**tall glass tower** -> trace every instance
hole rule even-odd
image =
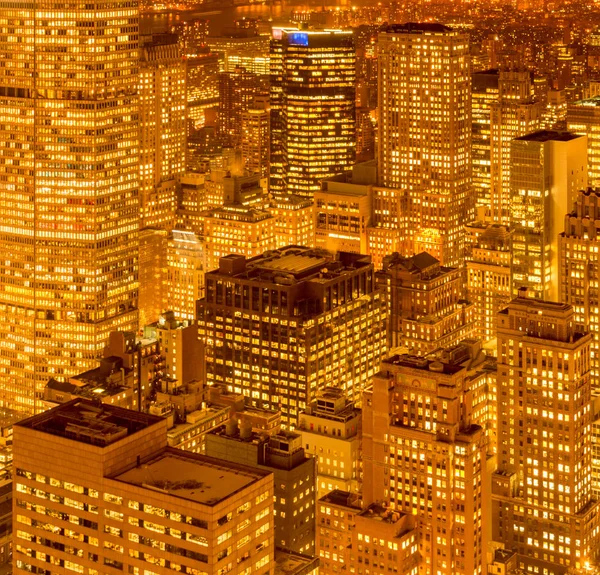
[[[352,32],[336,30],[305,30],[274,28],[271,44],[271,115],[270,191],[275,195],[286,196],[292,193],[312,200],[314,192],[321,189],[320,180],[347,171],[355,160],[355,91],[356,57]]]
[[[137,240],[139,224],[138,187],[138,5],[137,0],[69,1],[58,3],[47,0],[12,2],[1,0],[0,11],[0,405],[30,412],[38,410],[40,393],[49,378],[61,379],[93,367],[111,329],[131,330],[137,328]]]

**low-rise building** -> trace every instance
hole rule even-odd
[[[360,490],[361,464],[361,411],[346,399],[342,390],[335,388],[328,388],[319,394],[316,399],[300,416],[297,430],[301,435],[306,452],[313,456],[317,462],[317,493],[320,498],[334,489],[356,493]]]

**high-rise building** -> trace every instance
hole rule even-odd
[[[411,24],[390,26],[380,34],[378,48],[379,72],[379,130],[378,153],[379,184],[385,187],[409,190],[414,206],[411,210],[419,216],[415,223],[414,234],[435,234],[443,247],[440,259],[444,265],[457,265],[462,261],[463,239],[463,223],[472,219],[473,209],[471,175],[471,88],[468,35],[439,24]]]
[[[142,327],[158,320],[159,315],[165,310],[166,297],[168,284],[167,276],[168,233],[166,229],[146,228],[139,231],[139,326]]]
[[[220,71],[225,72],[233,72],[239,65],[249,72],[263,76],[268,76],[270,72],[269,59],[269,47],[270,37],[266,35],[259,35],[253,29],[237,27],[224,29],[220,36],[208,36],[207,43],[212,51],[221,55],[221,62]]]
[[[267,178],[269,170],[270,111],[268,101],[260,98],[256,98],[248,109],[241,114],[241,142],[242,160],[245,170],[251,173],[260,174],[261,178]]]
[[[486,433],[473,415],[475,396],[466,368],[452,363],[407,355],[397,355],[386,359],[363,398],[363,502],[366,506],[376,503],[385,505],[391,512],[412,517],[419,546],[418,573],[445,575],[484,573],[490,519],[487,504],[489,497],[488,454]]]
[[[600,190],[587,189],[579,191],[573,208],[564,216],[564,231],[558,236],[559,282],[559,301],[573,306],[575,327],[582,332],[596,334],[600,333],[600,216]],[[592,393],[597,396],[600,392],[600,340],[595,334],[591,344],[590,354],[592,387]]]
[[[527,290],[523,290],[498,317],[498,467],[492,478],[493,538],[518,553],[519,566],[524,572],[564,575],[572,568],[582,568],[597,549],[599,532],[598,521],[598,503],[592,497],[591,456],[591,414],[590,355],[591,335],[576,330],[573,308],[567,304],[543,301],[527,297]]]
[[[320,393],[307,409],[300,415],[298,429],[307,453],[315,458],[317,466],[317,493],[320,498],[335,489],[356,493],[360,492],[361,465],[361,411],[345,398],[343,391],[337,388],[329,388]]]
[[[490,141],[491,151],[490,200],[491,218],[494,222],[509,226],[511,217],[510,208],[510,179],[511,169],[510,144],[513,139],[522,136],[540,129],[541,124],[542,104],[534,100],[531,73],[522,67],[508,62],[499,72],[499,99],[491,105]]]
[[[469,226],[468,231],[478,228],[473,234],[476,238],[470,247],[466,262],[467,274],[467,293],[469,300],[475,304],[475,313],[477,328],[477,336],[484,341],[488,341],[496,337],[496,322],[499,311],[505,307],[512,298],[511,279],[511,237],[510,230],[499,224],[473,224]]]
[[[140,51],[141,59],[139,85],[140,151],[140,205],[141,227],[159,227],[171,230],[175,225],[177,203],[176,190],[177,180],[185,171],[187,106],[186,103],[186,65],[180,53],[176,34],[162,34],[143,38]]]
[[[273,517],[275,538],[275,545],[279,548],[311,555],[315,554],[315,519],[316,473],[315,459],[305,453],[301,435],[292,431],[277,430],[270,434],[260,434],[253,432],[251,423],[244,416],[239,423],[235,415],[226,423],[205,436],[207,455],[224,461],[243,464],[273,473],[274,479],[274,513]]]
[[[511,199],[511,227],[513,231],[512,250],[512,287],[514,296],[521,287],[527,287],[540,299],[557,300],[559,291],[558,236],[563,229],[564,215],[569,212],[579,190],[587,188],[587,138],[567,132],[539,131],[516,139],[511,142],[511,166],[510,177]]]
[[[322,190],[315,192],[314,199],[315,229],[315,246],[333,251],[344,251],[358,253],[367,253],[367,227],[370,223],[372,207],[372,186],[358,185],[352,185],[352,172],[348,172],[322,180]]]
[[[204,234],[207,270],[214,270],[219,268],[219,259],[230,254],[236,254],[250,258],[261,255],[266,251],[276,249],[276,218],[265,208],[266,199],[260,184],[260,176],[256,174],[245,176],[232,176],[228,174],[223,180],[224,201],[222,206],[205,212],[204,217]]]
[[[463,273],[461,269],[442,266],[439,261],[426,251],[409,258],[402,257],[397,254],[384,259],[383,269],[377,273],[377,282],[386,289],[388,306],[388,345],[390,349],[399,347],[410,353],[424,355],[438,349],[452,346],[467,338],[473,337],[476,331],[475,316],[475,306],[465,298],[463,283]]]
[[[206,267],[205,248],[195,232],[182,230],[173,230],[167,241],[166,264],[166,293],[163,308],[172,311],[179,321],[187,320],[194,321],[196,301],[204,294],[204,275]]]
[[[295,195],[285,197],[273,197],[270,206],[270,212],[275,217],[276,235],[276,244],[278,248],[291,245],[314,247],[314,225],[313,200]]]
[[[6,64],[0,71],[0,157],[0,374],[6,405],[26,412],[35,412],[44,386],[50,377],[62,379],[93,367],[112,329],[137,329],[139,196],[138,49],[138,4],[109,1],[100,12],[80,5],[67,12],[48,6],[23,5],[18,9],[4,9],[0,21],[0,51]],[[93,60],[93,66],[84,63]]]
[[[13,525],[15,536],[13,573],[17,574],[71,572],[89,574],[171,572],[243,575],[251,564],[253,574],[274,575],[273,474],[268,471],[166,447],[167,419],[83,400],[75,400],[20,423],[14,429]]]
[[[271,43],[271,109],[270,192],[279,195],[295,194],[311,199],[314,192],[320,190],[320,180],[347,170],[355,159],[355,51],[352,32],[337,30],[306,30],[274,28]]]
[[[196,233],[197,236],[202,236],[203,232],[203,213],[208,209],[207,198],[207,192],[205,182],[206,175],[199,173],[189,172],[180,177],[180,186],[178,212],[177,220],[178,228]]]
[[[242,116],[252,104],[254,100],[263,90],[259,76],[240,67],[236,67],[233,71],[221,72],[219,78],[218,136],[223,145],[236,148],[241,145],[242,135]],[[268,94],[268,89],[265,85],[264,92]]]
[[[477,208],[482,208],[488,212],[491,205],[491,112],[492,106],[499,99],[499,72],[496,68],[472,73],[472,97],[471,106],[472,140],[471,146],[472,164],[473,191]]]
[[[317,545],[320,562],[320,575],[334,575],[345,570],[361,571],[372,565],[384,572],[391,572],[401,575],[419,575],[419,554],[418,533],[415,528],[415,518],[411,515],[395,511],[378,503],[370,505],[364,509],[359,504],[358,495],[341,490],[334,490],[317,500],[317,523],[319,530]]]
[[[198,302],[197,314],[200,336],[206,342],[207,384],[223,384],[236,393],[241,393],[267,408],[282,410],[282,423],[289,427],[296,426],[300,415],[320,391],[328,387],[337,387],[344,390],[349,400],[359,401],[362,389],[376,371],[387,348],[384,333],[387,316],[383,294],[375,285],[373,266],[367,257],[356,254],[340,253],[336,255],[320,250],[291,246],[248,260],[244,256],[229,255],[220,259],[219,269],[205,273],[206,297]]]
[[[574,102],[568,106],[567,115],[567,128],[570,132],[582,135],[587,135],[588,157],[588,171],[589,185],[595,187],[600,186],[600,94],[590,98]]]
[[[205,122],[205,114],[207,109],[218,106],[219,98],[219,91],[218,82],[221,58],[217,53],[205,52],[186,59],[187,67],[187,93],[188,119],[194,126],[199,127],[203,126]]]

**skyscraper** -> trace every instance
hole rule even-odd
[[[498,468],[492,477],[493,537],[518,553],[519,566],[524,572],[563,575],[571,568],[582,568],[596,548],[598,540],[597,516],[599,503],[592,499],[591,481],[591,412],[590,355],[591,335],[579,332],[575,326],[573,308],[567,304],[542,301],[527,297],[527,290],[523,289],[507,308],[498,314]]]
[[[367,505],[377,502],[388,507],[391,512],[414,517],[419,545],[418,573],[426,575],[452,575],[481,573],[487,547],[489,519],[487,511],[487,441],[485,431],[474,416],[476,396],[468,368],[450,361],[437,361],[411,355],[395,355],[382,362],[382,370],[373,379],[363,398],[363,504]],[[417,573],[406,569],[400,573]]]
[[[477,336],[485,342],[495,338],[497,314],[512,299],[511,280],[511,248],[510,244],[511,236],[510,230],[498,224],[472,224],[467,228],[475,238],[466,262],[467,276],[467,293],[469,298],[475,305],[475,312],[477,327]]]
[[[321,250],[290,246],[247,260],[244,256],[230,255],[220,259],[219,269],[205,273],[206,297],[198,301],[197,314],[200,336],[206,342],[207,384],[225,384],[230,391],[244,394],[254,404],[281,410],[283,425],[296,426],[300,414],[322,389],[333,386],[342,389],[350,400],[359,401],[363,388],[376,371],[387,348],[382,332],[385,328],[386,312],[383,294],[375,285],[373,267],[367,256],[347,253],[332,254]]]
[[[186,65],[180,54],[177,36],[170,34],[163,34],[143,38],[140,52],[141,56],[139,94],[140,132],[140,205],[141,227],[158,227],[170,230],[175,226],[177,201],[176,194],[177,179],[185,172],[187,103],[186,99]]]
[[[600,190],[587,189],[578,191],[576,203],[564,217],[564,231],[558,236],[558,249],[560,282],[559,283],[559,301],[573,305],[575,326],[581,331],[598,334],[600,330],[600,293],[599,289],[600,273],[600,230],[598,226],[600,219]],[[591,345],[592,389],[597,392],[600,381],[600,342],[596,335]]]
[[[462,234],[464,222],[471,220],[473,206],[471,180],[471,92],[469,68],[469,42],[468,35],[439,24],[428,24],[392,25],[379,35],[379,139],[378,156],[379,184],[389,188],[407,189],[411,194],[414,213],[419,215],[415,222],[414,234],[432,233],[439,237],[443,252],[441,258],[443,265],[456,265],[462,261]]]
[[[388,293],[388,345],[390,349],[400,347],[414,354],[425,355],[438,349],[457,345],[462,339],[474,337],[476,329],[474,304],[465,299],[462,269],[441,266],[439,261],[429,253],[423,252],[409,258],[405,258],[395,254],[384,259],[383,269],[375,274],[380,285],[385,286]]]
[[[472,171],[474,194],[476,206],[489,210],[490,206],[491,174],[491,107],[498,100],[499,90],[499,74],[497,69],[476,72],[472,76],[472,162],[473,166]]]
[[[0,68],[0,197],[0,377],[5,393],[4,405],[30,412],[35,411],[39,395],[49,377],[62,378],[94,367],[111,329],[137,329],[137,238],[139,225],[138,44],[138,4],[133,2],[109,0],[98,13],[93,5],[79,4],[65,13],[53,3],[4,8],[0,13],[0,50],[6,65]]]
[[[355,52],[352,32],[336,30],[306,30],[274,28],[271,46],[271,153],[270,192],[281,195],[295,194],[312,199],[313,193],[319,190],[322,179],[345,171],[355,160]]]
[[[589,184],[592,186],[600,186],[600,94],[591,98],[577,101],[568,106],[567,115],[567,127],[569,131],[582,135],[587,135],[588,151],[588,158],[589,164],[588,168]]]
[[[241,147],[243,164],[245,169],[251,173],[260,174],[261,178],[267,178],[269,169],[269,145],[270,135],[269,120],[270,113],[269,109],[268,98],[259,97],[254,99],[253,103],[246,111],[241,114]]]
[[[491,166],[490,177],[490,200],[491,216],[493,221],[506,225],[510,224],[510,207],[511,141],[516,138],[538,130],[540,126],[542,110],[542,104],[533,100],[533,89],[530,71],[516,65],[507,64],[500,70],[499,79],[499,98],[491,107],[490,132],[490,144],[491,148],[490,157]]]
[[[568,132],[540,131],[515,139],[511,143],[511,169],[510,178],[511,200],[511,226],[513,230],[512,253],[512,288],[515,295],[521,287],[529,287],[536,298],[554,300],[558,298],[559,283],[558,236],[562,229],[565,214],[569,212],[578,190],[587,188],[587,144],[585,136],[578,136]]]

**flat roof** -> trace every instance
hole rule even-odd
[[[269,475],[268,472],[201,455],[193,454],[170,448],[166,448],[153,458],[114,477],[115,480],[168,494],[172,496],[210,506],[230,497],[251,484]]]
[[[541,130],[514,139],[520,141],[532,141],[536,142],[559,141],[570,141],[582,137],[582,136],[567,131],[562,132],[550,130]]]
[[[316,256],[307,252],[296,254],[287,254],[280,258],[266,261],[260,264],[261,268],[294,273],[301,273],[317,267],[318,268],[325,266],[331,259],[329,258]]]
[[[83,443],[104,447],[152,425],[164,422],[164,418],[97,402],[86,399],[75,399],[43,413],[24,420],[16,424],[17,427],[24,427],[52,435],[62,437]]]
[[[574,102],[573,103],[572,105],[577,106],[586,106],[591,107],[600,106],[600,95],[598,95],[593,97],[589,98],[582,99]]]
[[[274,571],[275,575],[299,575],[310,572],[318,566],[318,557],[311,557],[290,551],[281,549],[275,549],[275,567]]]

